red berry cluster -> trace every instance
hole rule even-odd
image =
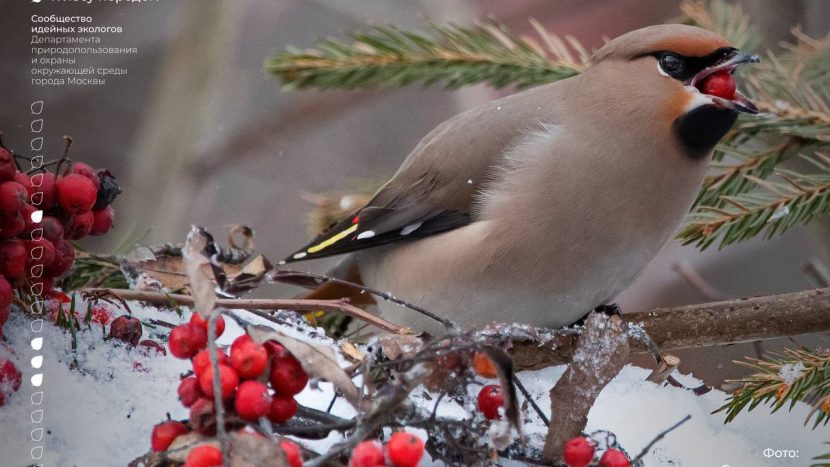
[[[52,289],[53,281],[66,273],[74,263],[75,251],[70,241],[80,239],[88,235],[103,235],[112,228],[114,212],[110,204],[121,191],[111,174],[105,170],[95,171],[87,164],[81,162],[69,163],[63,174],[59,176],[43,170],[30,174],[18,170],[11,152],[0,146],[0,331],[8,316],[14,287],[25,287],[28,292],[39,295]]]
[[[153,449],[157,451],[165,450],[179,434],[192,430],[203,435],[212,436],[216,433],[216,426],[214,398],[214,382],[217,376],[225,411],[245,421],[255,422],[264,417],[275,423],[283,424],[295,415],[298,407],[293,397],[304,389],[308,381],[308,376],[299,361],[280,344],[275,341],[268,341],[263,345],[257,343],[246,334],[236,338],[230,347],[229,354],[219,350],[218,377],[211,365],[207,343],[208,322],[194,312],[189,323],[175,326],[169,336],[169,347],[171,354],[179,358],[192,359],[193,375],[182,379],[178,389],[179,400],[190,409],[189,427],[179,422],[166,422],[156,426],[179,423],[175,436],[165,436],[158,443],[155,433],[153,437]],[[289,452],[290,448],[282,447],[294,466],[302,463],[299,449]],[[216,322],[216,337],[224,333],[225,323],[220,316]],[[214,465],[195,462],[191,465]]]
[[[593,462],[595,455],[595,444],[590,438],[583,436],[579,436],[569,440],[563,448],[563,461],[570,467],[587,467]],[[630,462],[627,456],[620,450],[613,448],[607,448],[599,460],[598,467],[630,467]]]
[[[373,440],[362,441],[354,449],[350,458],[350,467],[383,467],[387,465],[386,460],[387,455],[391,465],[398,467],[413,467],[417,466],[424,453],[424,442],[415,435],[404,432],[397,432],[391,436],[386,445],[386,456],[382,445],[378,442]]]

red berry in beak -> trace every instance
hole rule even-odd
[[[730,100],[734,99],[736,91],[736,83],[731,73],[727,70],[723,70],[712,74],[706,77],[700,85],[700,89],[703,93]]]

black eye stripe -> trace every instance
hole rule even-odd
[[[641,54],[633,58],[641,58],[646,56],[650,56],[656,58],[662,69],[670,76],[680,81],[686,82],[703,69],[716,64],[722,61],[738,49],[730,47],[723,47],[708,55],[701,57],[685,56],[669,51],[663,50]],[[668,69],[664,66],[666,58],[671,56],[679,58],[683,64],[683,68],[672,70]]]

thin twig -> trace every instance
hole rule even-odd
[[[686,415],[684,418],[669,428],[660,433],[647,445],[643,449],[633,460],[633,464],[639,462],[657,442],[664,438],[667,434],[679,427],[690,419],[692,415]]]
[[[390,302],[403,306],[430,318],[442,324],[449,330],[457,330],[458,326],[450,320],[439,316],[429,311],[393,296],[389,293],[370,288],[360,284],[324,275],[314,274],[302,271],[290,270],[280,270],[271,275],[272,280],[278,281],[278,279],[273,279],[278,275],[298,275],[317,280],[323,283],[328,282],[348,286]]]
[[[412,332],[409,328],[399,326],[369,313],[348,303],[346,299],[330,300],[281,299],[216,299],[216,306],[228,309],[271,310],[302,311],[336,311],[366,322],[388,332],[399,334],[408,334]],[[85,289],[84,292],[92,293],[101,292],[108,293],[126,300],[134,300],[157,304],[168,305],[172,302],[193,307],[194,301],[191,295],[123,289]]]
[[[546,427],[550,425],[550,421],[546,415],[542,411],[518,377],[518,375],[513,375],[513,381],[515,385],[530,404],[537,414],[544,423]]]
[[[208,321],[208,344],[209,356],[212,368],[213,376],[213,384],[215,411],[217,426],[217,436],[219,440],[223,456],[223,464],[225,467],[229,466],[230,443],[227,434],[225,425],[223,400],[222,396],[218,349],[216,343],[216,326],[217,320],[221,312],[221,308],[215,308],[210,314]]]

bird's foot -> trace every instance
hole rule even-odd
[[[621,316],[622,312],[621,308],[616,302],[611,304],[605,304],[597,306],[593,311],[598,313],[602,313],[611,316]]]
[[[597,306],[595,309],[585,315],[581,318],[570,325],[571,328],[575,327],[584,326],[585,323],[589,315],[594,312],[601,313],[605,314],[609,316],[621,316],[622,312],[621,307],[615,303],[610,304],[605,304]]]

